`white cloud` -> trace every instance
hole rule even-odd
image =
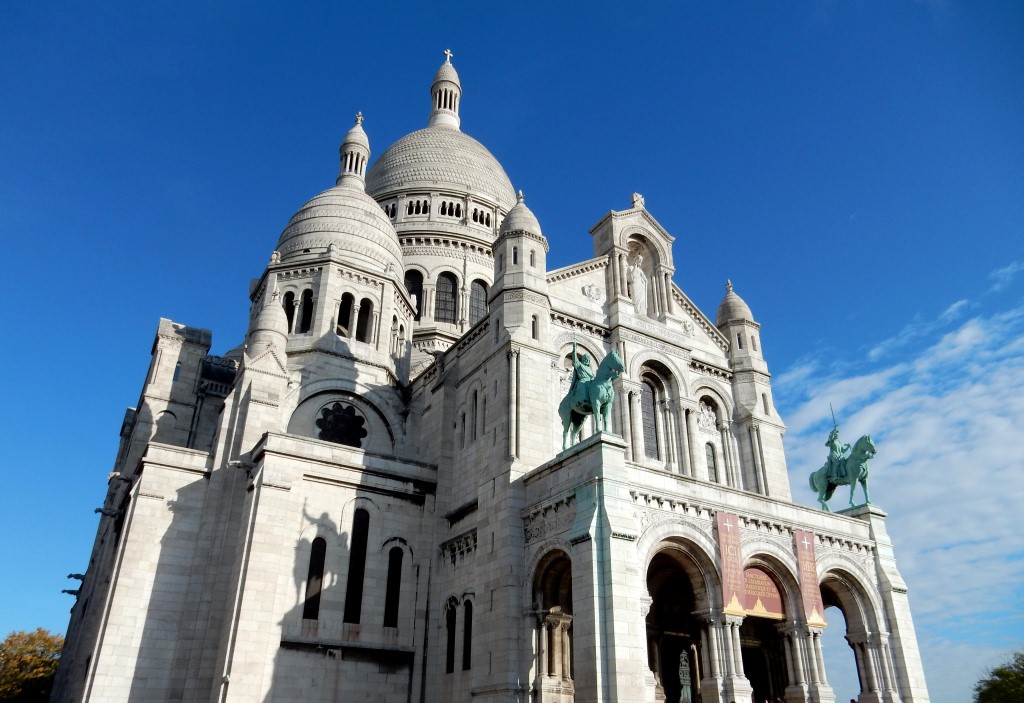
[[[941,336],[937,324],[917,329],[919,344],[903,347],[899,361],[846,376],[805,364],[789,378],[795,385],[779,398],[789,429],[785,441],[796,501],[813,504],[814,498],[803,477],[822,464],[827,453],[823,443],[829,426],[828,399],[835,401],[844,442],[870,432],[880,450],[871,464],[871,499],[889,513],[887,524],[908,587],[933,703],[970,700],[970,689],[982,671],[1007,650],[1024,646],[1024,534],[1019,525],[1019,506],[1024,505],[1024,311],[1024,306],[999,313],[970,318]],[[960,300],[942,315],[950,320],[968,307]],[[834,508],[842,507],[848,494],[843,488],[832,501]],[[869,360],[877,361],[881,354],[869,354]],[[787,412],[786,400],[795,401]]]
[[[993,281],[988,292],[998,292],[1003,290],[1009,286],[1018,272],[1024,271],[1024,262],[1019,261],[1015,261],[1004,267],[991,272],[988,277]]]

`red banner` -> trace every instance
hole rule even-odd
[[[744,579],[740,550],[739,521],[736,515],[722,512],[716,512],[716,522],[718,531],[721,567],[721,580],[723,595],[724,613],[735,615],[746,615],[743,605]]]
[[[814,545],[814,534],[801,530],[793,530],[798,563],[800,587],[805,614],[808,625],[822,627],[826,625],[816,564]]]
[[[743,606],[747,615],[781,620],[785,619],[783,600],[777,586],[768,573],[757,567],[749,567],[743,570],[744,579]]]

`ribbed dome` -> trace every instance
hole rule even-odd
[[[391,265],[398,271],[403,270],[402,256],[396,232],[378,203],[365,193],[359,182],[358,187],[344,184],[325,191],[304,204],[291,219],[282,234],[277,247],[283,261],[307,252],[320,254],[333,244],[349,258],[370,268],[385,270]]]
[[[499,236],[509,232],[518,231],[524,231],[543,236],[538,220],[532,212],[525,204],[522,191],[520,191],[517,198],[517,203],[508,213],[503,221],[499,231]]]
[[[727,291],[717,310],[716,319],[716,326],[720,327],[733,320],[746,320],[755,321],[749,306],[733,290],[732,282],[727,280],[726,285]]]
[[[416,131],[402,138],[385,151],[370,169],[366,178],[366,189],[369,194],[378,199],[403,191],[453,190],[484,198],[507,210],[516,203],[515,192],[508,177],[499,163],[484,146],[471,137],[455,129],[438,126]]]

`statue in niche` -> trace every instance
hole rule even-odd
[[[329,408],[322,408],[320,417],[315,424],[320,431],[318,437],[323,440],[359,448],[363,439],[368,435],[365,425],[365,419],[357,414],[353,406],[336,402]]]
[[[684,649],[680,654],[678,674],[680,685],[680,703],[692,703],[692,688],[690,666],[688,651]]]
[[[629,269],[629,276],[631,292],[631,298],[637,315],[646,316],[648,311],[647,290],[647,277],[642,268],[643,256],[638,253],[635,258],[635,262]]]

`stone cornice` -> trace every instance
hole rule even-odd
[[[600,256],[589,260],[548,272],[547,277],[548,285],[569,279],[608,267],[608,256]]]

